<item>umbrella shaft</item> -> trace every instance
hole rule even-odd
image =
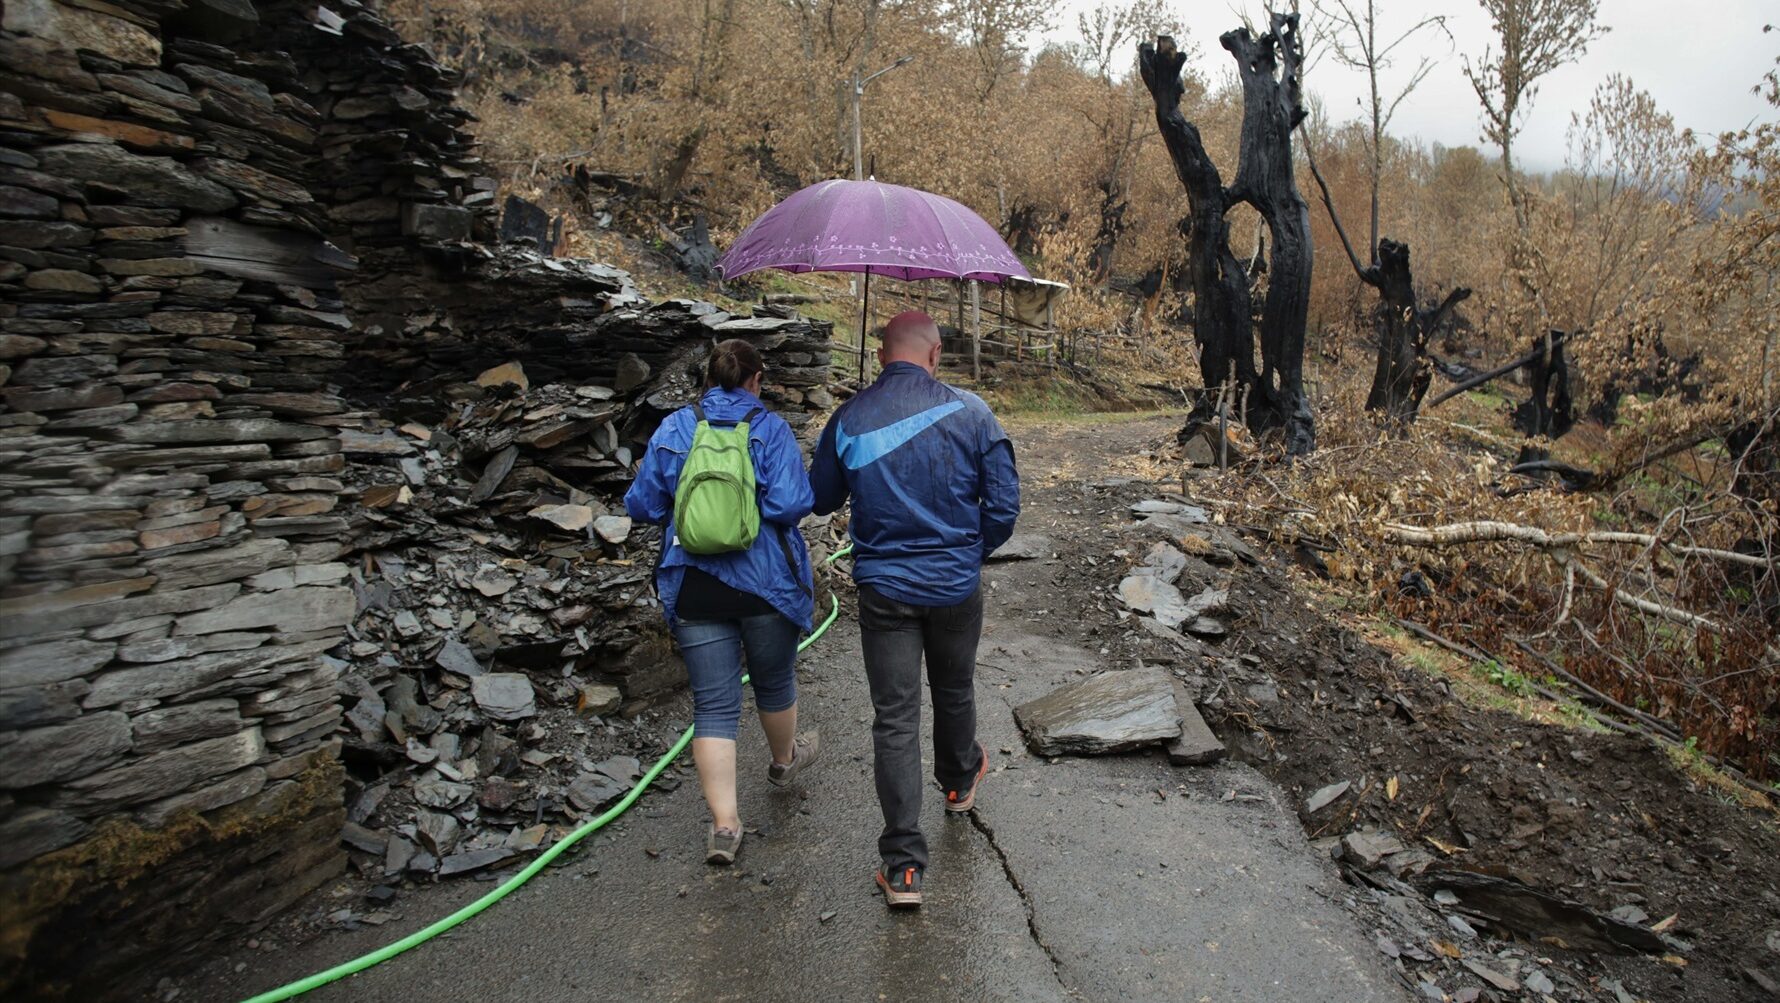
[[[863,275],[859,332],[859,360],[858,381],[861,389],[865,387],[867,335],[868,329],[869,287],[870,271],[866,270]]]

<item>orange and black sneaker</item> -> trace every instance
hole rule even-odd
[[[922,869],[911,865],[895,869],[891,873],[881,870],[874,873],[875,881],[884,894],[888,908],[898,910],[910,910],[919,908],[922,904]]]
[[[945,810],[950,813],[960,814],[969,812],[974,806],[974,801],[981,782],[987,773],[989,758],[985,748],[979,740],[977,744],[980,755],[980,765],[967,790],[945,790]]]

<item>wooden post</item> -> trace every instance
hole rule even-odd
[[[972,377],[974,381],[981,381],[980,364],[981,323],[979,289],[979,283],[975,280],[971,280],[970,285],[972,336]]]

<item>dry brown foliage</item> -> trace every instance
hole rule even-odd
[[[1780,599],[1771,569],[1713,557],[1707,552],[1775,553],[1775,326],[1772,281],[1780,266],[1780,125],[1716,138],[1682,132],[1630,80],[1609,79],[1573,124],[1567,169],[1548,178],[1503,169],[1534,81],[1596,37],[1591,0],[1486,0],[1499,29],[1489,53],[1469,63],[1496,151],[1431,148],[1317,114],[1306,127],[1343,218],[1368,218],[1376,165],[1380,235],[1411,244],[1422,300],[1469,285],[1460,334],[1433,344],[1435,355],[1481,368],[1518,354],[1541,325],[1572,331],[1583,406],[1610,392],[1661,343],[1677,354],[1699,352],[1698,400],[1673,393],[1623,400],[1613,428],[1586,426],[1551,446],[1557,459],[1607,474],[1605,490],[1575,494],[1508,472],[1521,445],[1495,406],[1459,396],[1406,430],[1382,429],[1363,413],[1371,300],[1339,254],[1317,255],[1307,362],[1323,448],[1293,466],[1257,466],[1213,482],[1233,518],[1321,546],[1330,574],[1376,610],[1413,615],[1542,677],[1549,669],[1507,642],[1517,636],[1570,672],[1759,774],[1776,770],[1780,684],[1772,655]],[[1058,15],[1050,0],[392,0],[402,28],[466,72],[466,95],[488,155],[511,188],[545,199],[568,163],[629,175],[643,189],[707,211],[718,243],[797,186],[852,172],[847,80],[912,55],[915,61],[870,83],[863,108],[864,148],[880,179],[947,193],[997,224],[1038,273],[1077,286],[1058,313],[1064,328],[1096,333],[1102,360],[1185,386],[1194,368],[1171,280],[1181,261],[1183,199],[1132,71],[1132,41],[1167,28],[1167,5],[1150,0],[1108,0],[1080,16],[1074,44],[1021,53],[1022,32]],[[1184,109],[1220,162],[1234,156],[1241,103],[1205,51],[1211,39],[1182,39],[1194,48]],[[1407,547],[1388,526],[1433,527],[1500,522],[1544,534],[1597,534],[1555,546],[1515,538]],[[1433,583],[1432,596],[1400,595],[1399,580],[1414,570]],[[1326,213],[1313,213],[1313,241],[1336,247]],[[1143,276],[1160,276],[1164,292],[1147,298],[1129,292]],[[583,234],[579,246],[628,254],[611,240]],[[1619,543],[1599,533],[1639,534],[1657,545]],[[1233,233],[1255,234],[1257,220],[1236,214]],[[1761,85],[1780,104],[1780,75]]]

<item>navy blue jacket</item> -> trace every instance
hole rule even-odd
[[[851,533],[855,546],[854,578],[896,601],[923,606],[949,606],[967,599],[979,585],[981,565],[1012,533],[1019,511],[1019,485],[1012,444],[985,403],[975,395],[942,383],[913,363],[898,362],[887,365],[875,383],[836,410],[825,428],[814,455],[811,476],[817,514],[833,513],[852,496]]]
[[[675,491],[698,421],[689,406],[668,415],[652,437],[625,498],[626,512],[639,521],[664,525],[665,550],[655,580],[669,624],[676,622],[675,609],[686,567],[696,567],[737,590],[759,596],[807,632],[812,627],[813,579],[804,539],[796,526],[812,510],[812,492],[795,435],[783,418],[766,411],[759,400],[744,390],[711,389],[700,400],[707,419],[717,424],[739,421],[752,409],[761,408],[764,413],[750,425],[750,453],[756,476],[761,518],[760,532],[750,550],[714,555],[691,555],[678,545],[672,525]]]

